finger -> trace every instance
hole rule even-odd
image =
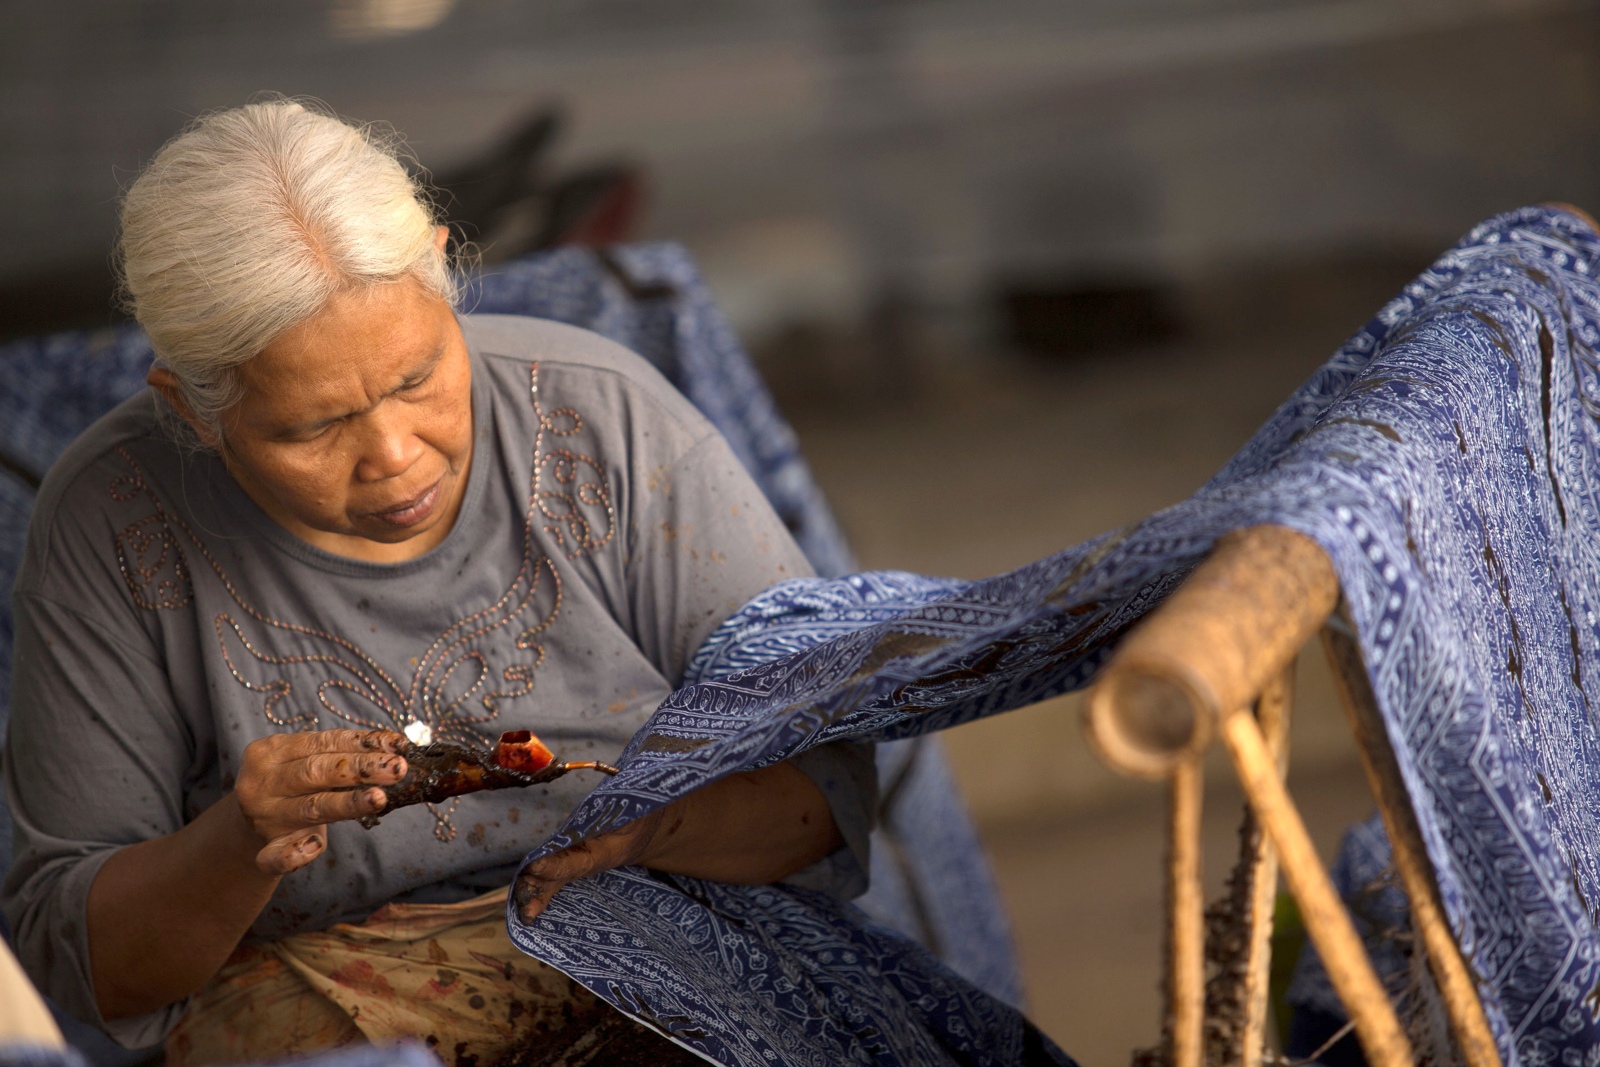
[[[518,877],[513,888],[513,895],[521,920],[526,923],[531,923],[542,913],[550,899],[562,886],[547,883],[523,875]]]
[[[271,757],[277,762],[286,762],[305,758],[316,753],[397,753],[406,741],[403,735],[393,731],[377,730],[362,731],[349,729],[334,729],[271,735],[264,740],[270,747]]]
[[[530,864],[524,869],[523,876],[549,882],[565,883],[594,874],[617,865],[601,846],[604,838],[597,838],[590,841],[581,842],[564,850],[544,857]]]
[[[326,849],[326,837],[321,826],[308,831],[300,831],[275,838],[259,851],[256,858],[257,867],[265,873],[280,876],[285,875],[309,864],[321,855]]]
[[[512,895],[517,903],[517,912],[525,923],[529,923],[539,917],[554,896],[566,885],[566,878],[542,878],[527,872],[517,874],[517,882],[512,888]]]
[[[558,890],[572,881],[634,862],[638,854],[641,840],[654,825],[648,816],[618,830],[584,841],[531,863],[519,875],[515,889],[515,898],[524,921],[532,922]]]
[[[594,856],[584,845],[579,845],[531,863],[517,878],[515,897],[524,921],[529,923],[540,914],[554,894],[569,882],[606,868],[597,863]]]
[[[525,921],[532,921],[560,888],[571,882],[632,862],[630,833],[625,830],[603,835],[534,861],[519,875],[516,888],[516,899]]]
[[[266,804],[264,814],[258,823],[284,828],[283,832],[291,832],[328,823],[356,819],[382,811],[387,802],[384,791],[376,786],[364,789],[316,792],[297,796],[277,797]]]
[[[280,780],[275,783],[278,793],[295,796],[367,785],[389,785],[398,782],[405,776],[408,766],[404,758],[392,754],[377,752],[336,752],[312,754],[302,759],[281,765],[275,777]]]
[[[310,739],[311,751],[334,752],[379,752],[396,753],[406,740],[402,734],[393,731],[377,730],[362,731],[343,729],[314,731],[298,735]]]

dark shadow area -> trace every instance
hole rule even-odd
[[[1185,332],[1176,286],[1155,282],[1132,280],[1063,279],[1018,281],[1001,284],[997,296],[1002,342],[1040,357],[1068,358],[1090,352],[1167,344],[1181,338]]]
[[[65,330],[102,328],[128,320],[116,305],[114,276],[108,262],[89,262],[76,267],[45,271],[20,279],[0,284],[0,341]]]

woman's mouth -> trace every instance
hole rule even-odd
[[[388,525],[398,528],[405,528],[414,526],[431,516],[437,507],[441,495],[442,477],[419,496],[388,509],[373,513],[373,517]]]

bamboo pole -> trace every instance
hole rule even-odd
[[[1169,950],[1168,1003],[1172,1067],[1202,1067],[1204,1050],[1205,992],[1205,934],[1202,868],[1201,819],[1204,791],[1202,762],[1196,759],[1178,765],[1170,776],[1169,871]]]
[[[1425,845],[1381,715],[1372,692],[1359,646],[1352,637],[1331,625],[1323,630],[1324,647],[1373,793],[1378,802],[1392,848],[1395,866],[1407,891],[1413,926],[1420,936],[1430,968],[1439,988],[1463,1062],[1469,1067],[1500,1067],[1501,1060],[1472,976],[1445,917]]]
[[[1269,1009],[1269,987],[1273,925],[1278,879],[1278,857],[1270,835],[1262,833],[1258,840],[1248,925],[1249,939],[1245,986],[1242,997],[1245,1015],[1239,1040],[1239,1054],[1246,1067],[1259,1065],[1266,1043],[1266,1022]],[[1257,706],[1257,718],[1278,778],[1281,782],[1287,771],[1289,729],[1294,689],[1294,667],[1292,663],[1263,692]]]
[[[1288,668],[1300,646],[1325,622],[1338,598],[1337,576],[1321,547],[1296,532],[1269,526],[1240,531],[1220,542],[1212,556],[1156,611],[1125,638],[1086,700],[1086,725],[1090,741],[1105,762],[1128,773],[1157,777],[1202,754],[1212,736],[1220,731],[1257,819],[1278,853],[1282,873],[1374,1067],[1394,1067],[1411,1061],[1410,1045],[1282,782],[1280,765],[1249,708],[1270,681]],[[1473,985],[1441,914],[1408,799],[1393,770],[1383,766],[1387,745],[1361,745],[1396,848],[1397,865],[1419,912],[1418,926],[1470,1067],[1489,1067],[1497,1062]],[[1356,731],[1383,729],[1375,710],[1354,699],[1348,705],[1367,719]]]
[[[1106,762],[1126,773],[1160,779],[1175,766],[1205,750],[1221,717],[1252,705],[1268,683],[1281,674],[1334,608],[1339,594],[1337,577],[1325,552],[1310,538],[1281,526],[1258,526],[1229,535],[1169,598],[1125,638],[1085,700],[1086,725],[1091,743]]]
[[[1278,879],[1277,853],[1254,811],[1246,803],[1239,833],[1239,852],[1223,898],[1207,907],[1205,1061],[1212,1065],[1261,1067],[1268,1054],[1266,1032],[1270,1001],[1271,944]],[[1281,778],[1286,768],[1287,741],[1295,675],[1291,666],[1267,686],[1257,703],[1255,714]]]
[[[1242,709],[1223,720],[1220,732],[1252,809],[1281,856],[1283,874],[1336,991],[1352,1017],[1361,1044],[1371,1067],[1408,1067],[1412,1062],[1411,1046],[1344,907],[1279,776],[1277,764],[1254,717]]]

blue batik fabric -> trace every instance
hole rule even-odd
[[[1600,240],[1580,216],[1541,206],[1490,219],[1418,277],[1295,393],[1222,471],[1187,502],[1007,574],[970,584],[873,573],[777,586],[730,619],[698,662],[703,678],[671,695],[624,752],[622,773],[599,786],[531,859],[627,823],[707,783],[840,738],[891,740],[943,729],[1079,687],[1092,678],[1121,634],[1168,594],[1226,531],[1278,522],[1313,537],[1330,555],[1433,867],[1447,917],[1476,976],[1489,1022],[1507,1065],[1597,1062],[1600,949],[1593,908],[1600,896],[1600,735],[1590,703],[1600,668],[1600,390]],[[793,889],[720,885],[623,869],[566,886],[533,924],[507,913],[514,939],[623,1010],[720,1063],[1003,1063],[1029,1036],[1013,1010],[962,985],[914,945],[888,937],[848,909]]]

